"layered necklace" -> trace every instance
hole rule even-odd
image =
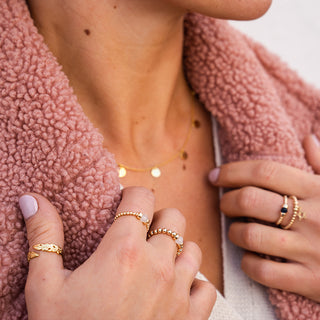
[[[158,178],[162,175],[161,169],[166,165],[179,158],[185,161],[188,157],[188,153],[186,151],[186,147],[191,135],[192,129],[198,126],[197,122],[194,118],[194,102],[191,108],[191,117],[189,128],[185,139],[182,145],[177,152],[173,154],[165,160],[148,167],[143,168],[131,167],[122,163],[118,163],[118,167],[119,177],[122,178],[126,176],[128,171],[135,172],[148,172],[154,178]],[[194,95],[194,93],[191,94]]]

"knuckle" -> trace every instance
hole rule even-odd
[[[119,242],[117,246],[117,257],[121,265],[127,268],[132,269],[137,263],[141,258],[142,254],[142,250],[140,245],[130,236],[125,236]]]
[[[262,161],[258,164],[256,169],[254,173],[259,180],[264,181],[269,181],[273,179],[277,174],[277,163],[273,161],[269,160],[271,161]]]
[[[258,229],[255,223],[247,223],[244,227],[242,231],[242,237],[243,243],[245,247],[246,248],[253,251],[259,250],[259,249],[261,242],[261,233]]]
[[[170,263],[167,261],[163,262],[158,262],[155,269],[156,269],[156,274],[159,281],[163,284],[170,286],[174,283],[175,279],[175,273],[174,266]]]
[[[245,187],[241,189],[238,196],[238,205],[241,210],[247,210],[251,208],[255,208],[257,206],[258,202],[258,195],[257,190],[253,187]]]
[[[61,221],[57,220],[48,220],[36,219],[38,220],[33,220],[31,224],[30,222],[27,229],[29,244],[32,245],[38,242],[47,241],[47,239],[56,239],[58,234],[61,232]]]

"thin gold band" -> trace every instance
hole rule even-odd
[[[146,226],[147,231],[149,230],[150,224],[150,220],[144,215],[140,212],[124,211],[126,212],[121,212],[116,215],[114,219],[115,222],[118,218],[125,216],[133,216],[135,217],[142,222],[142,224]]]

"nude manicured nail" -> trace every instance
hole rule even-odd
[[[313,134],[312,136],[318,148],[319,146],[320,148],[320,143],[318,138]]]
[[[220,168],[216,168],[214,169],[211,171],[210,171],[209,175],[209,179],[211,183],[215,183],[218,179],[220,172]]]
[[[19,205],[25,220],[29,218],[35,214],[38,210],[38,204],[35,198],[29,195],[24,195],[20,197],[19,201]]]

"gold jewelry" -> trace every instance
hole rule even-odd
[[[32,251],[29,251],[27,256],[28,260],[28,262],[32,259],[34,258],[39,257],[39,254],[36,253]]]
[[[191,121],[189,129],[187,133],[187,135],[179,151],[174,154],[166,160],[164,160],[164,161],[149,167],[143,168],[130,167],[122,163],[118,163],[118,169],[119,177],[122,178],[126,176],[127,172],[127,171],[138,172],[147,172],[149,171],[152,177],[157,178],[161,177],[161,172],[160,167],[162,167],[168,164],[173,161],[179,157],[183,160],[187,159],[188,155],[185,149],[190,137],[192,130],[192,128],[196,126],[194,118],[194,104],[192,104],[191,111]],[[192,92],[193,97],[195,94],[195,92]]]
[[[118,218],[125,216],[132,216],[136,217],[139,220],[146,226],[148,232],[150,225],[150,220],[144,215],[140,212],[125,211],[127,212],[122,212],[117,214],[114,219],[115,222]]]
[[[293,200],[293,205],[294,205],[293,209],[293,213],[292,217],[290,221],[287,226],[281,227],[286,230],[287,230],[293,225],[296,220],[297,216],[299,218],[299,222],[300,221],[304,219],[306,215],[305,212],[302,212],[301,208],[299,205],[299,203],[297,197],[293,196],[288,197]]]
[[[165,228],[159,228],[148,232],[148,233],[147,237],[148,239],[155,235],[161,234],[165,234],[171,237],[175,242],[177,247],[177,251],[176,255],[179,256],[182,252],[184,244],[183,239],[184,238],[175,232]]]
[[[57,245],[55,244],[45,243],[47,244],[39,244],[33,245],[33,247],[32,248],[36,250],[41,251],[52,253],[55,253],[59,255],[62,255],[63,249]],[[28,254],[28,261],[29,261],[34,258],[39,257],[39,254],[35,252],[31,251],[29,251]]]
[[[282,207],[280,211],[280,216],[276,223],[276,225],[280,225],[282,222],[288,211],[288,196],[286,195],[284,195],[284,201]]]

